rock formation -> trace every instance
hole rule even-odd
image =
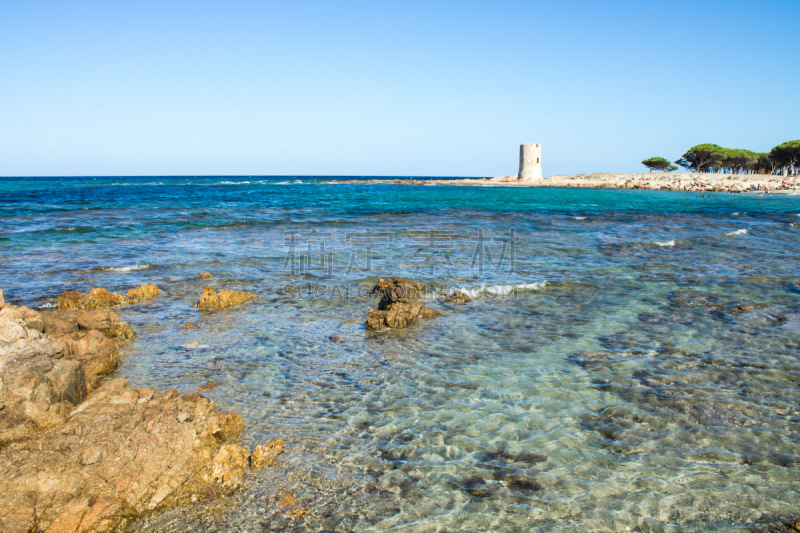
[[[444,301],[447,303],[456,304],[458,305],[467,303],[473,301],[467,294],[460,290],[456,290],[451,294],[445,297]]]
[[[202,272],[198,274],[198,279],[207,279],[213,277],[213,274],[212,274],[208,272]]]
[[[10,533],[36,531],[61,532],[120,531],[136,517],[211,495],[230,493],[240,487],[249,454],[243,447],[222,444],[241,433],[244,427],[240,415],[219,413],[209,400],[195,395],[179,397],[176,391],[159,394],[147,387],[131,389],[126,380],[112,380],[96,390],[76,409],[62,426],[50,429],[29,440],[0,449],[0,530]]]
[[[118,307],[138,303],[145,300],[153,298],[162,292],[155,284],[142,284],[141,286],[128,290],[126,295],[110,292],[102,288],[95,288],[85,294],[80,293],[76,291],[65,291],[58,297],[58,309],[104,309]]]
[[[274,441],[266,445],[257,446],[250,457],[250,465],[253,470],[259,470],[269,466],[276,466],[278,456],[284,452],[284,443],[283,439],[279,438]]]
[[[372,290],[373,294],[382,294],[377,310],[370,310],[365,326],[369,330],[400,329],[410,326],[419,318],[433,318],[439,316],[440,312],[429,308],[419,301],[424,290],[424,284],[404,278],[389,278],[380,280]]]
[[[214,404],[198,393],[180,397],[175,390],[160,395],[150,387],[131,389],[126,380],[117,379],[99,386],[99,377],[114,370],[118,363],[117,344],[136,335],[113,311],[68,309],[39,313],[28,308],[8,305],[0,298],[0,531],[8,533],[50,532],[120,532],[136,518],[209,497],[231,493],[239,488],[250,463],[261,467],[274,465],[276,456],[283,451],[283,440],[257,448],[253,458],[244,447],[225,442],[238,437],[245,427],[239,414],[218,412]]]
[[[85,398],[87,394],[98,386],[100,378],[116,369],[119,361],[117,342],[133,337],[133,330],[114,313],[109,311],[58,311],[42,314],[25,307],[4,305],[0,312],[0,446],[29,437],[35,433],[63,422],[72,408]]]
[[[203,288],[203,292],[196,306],[197,307],[204,310],[212,310],[221,309],[241,304],[257,297],[255,294],[225,290],[218,293],[210,287],[207,286]]]

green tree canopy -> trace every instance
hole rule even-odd
[[[800,140],[796,140],[783,143],[777,146],[772,149],[769,156],[776,166],[783,169],[785,174],[790,171],[794,173],[798,171],[798,165],[800,165]]]
[[[649,171],[657,170],[670,172],[677,169],[678,167],[672,165],[669,160],[661,157],[652,157],[641,162],[643,165],[649,168]]]
[[[764,161],[762,155],[749,150],[725,148],[715,144],[706,144],[694,145],[675,163],[693,172],[715,172],[734,173],[749,172],[761,170],[760,163]]]

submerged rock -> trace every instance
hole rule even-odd
[[[372,290],[373,294],[382,294],[377,310],[370,310],[364,327],[369,330],[400,329],[410,326],[419,318],[433,318],[439,316],[440,312],[426,306],[419,301],[424,290],[424,284],[404,278],[390,278],[388,279],[379,279],[377,284]]]
[[[449,296],[445,297],[444,301],[447,303],[455,304],[459,305],[471,302],[472,300],[467,294],[460,290],[456,290]]]
[[[208,272],[202,272],[198,274],[198,279],[207,279],[213,277],[213,274],[212,274]]]
[[[65,291],[59,296],[57,305],[59,309],[105,309],[138,303],[147,299],[151,299],[160,294],[161,290],[154,284],[142,284],[141,286],[127,291],[127,295],[110,292],[102,288],[94,288],[85,294],[75,291]]]
[[[257,297],[255,294],[225,290],[218,293],[210,287],[207,286],[203,288],[203,292],[196,306],[197,307],[204,310],[210,310],[221,309],[241,304]]]
[[[250,465],[252,469],[257,470],[277,465],[277,459],[284,451],[284,443],[283,439],[279,438],[264,446],[261,445],[256,447],[250,457]]]
[[[248,454],[245,449],[234,445],[223,446],[225,440],[238,435],[243,427],[240,415],[219,413],[211,402],[201,396],[189,395],[180,398],[175,390],[161,395],[151,388],[130,389],[127,380],[115,380],[107,383],[91,394],[71,415],[63,426],[48,430],[31,439],[0,450],[0,530],[11,533],[35,531],[120,531],[137,517],[192,501],[193,497],[231,493],[241,485]]]

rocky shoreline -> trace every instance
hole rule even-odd
[[[496,186],[535,187],[565,187],[656,190],[745,193],[780,193],[791,194],[795,193],[794,185],[786,185],[787,182],[793,182],[794,178],[771,175],[741,174],[676,173],[615,174],[604,173],[597,174],[557,175],[546,178],[522,181],[518,180],[516,175],[490,178],[452,179],[445,180],[441,179],[421,180],[417,179],[393,180],[332,180],[324,183],[337,184],[374,184]]]
[[[120,348],[137,335],[110,307],[132,304],[159,295],[156,285],[143,285],[124,296],[97,288],[86,294],[66,292],[59,298],[59,309],[39,312],[26,307],[7,304],[0,290],[0,530],[7,533],[52,532],[119,532],[138,518],[163,512],[170,508],[230,494],[241,487],[246,470],[274,466],[276,457],[283,452],[283,441],[256,447],[253,453],[233,442],[245,431],[241,414],[221,411],[199,391],[181,397],[176,390],[160,393],[149,387],[131,388],[127,380],[117,379],[101,383],[101,378],[117,369]]]

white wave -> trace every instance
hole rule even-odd
[[[62,227],[58,228],[55,228],[55,231],[73,231],[77,228],[73,227]]]
[[[241,181],[237,182],[231,181],[222,181],[224,182],[220,182],[220,184],[250,184],[250,181]]]
[[[744,235],[748,233],[748,229],[738,229],[740,230],[736,230],[729,232],[728,231],[725,235],[731,236],[738,235]]]
[[[139,271],[148,269],[151,265],[145,263],[137,264],[119,267],[108,267],[102,268],[103,271],[112,272],[117,272],[121,273],[135,271]]]
[[[585,217],[577,216],[573,216],[572,218],[576,219],[577,220],[582,220],[588,218],[584,216]]]
[[[454,288],[454,290],[459,290],[471,298],[479,298],[482,293],[500,296],[507,295],[518,290],[539,290],[546,286],[546,280],[540,282],[536,282],[517,284],[507,284],[481,285],[480,287],[462,288]]]
[[[110,184],[113,186],[131,186],[156,185],[163,185],[163,182],[147,182],[143,183],[133,182],[115,182]]]
[[[664,241],[655,241],[655,244],[661,247],[674,247],[676,244],[676,242],[673,238],[672,240]]]
[[[303,182],[301,180],[298,179],[292,183],[296,184],[303,184]]]
[[[191,342],[185,345],[181,345],[181,348],[192,350],[199,350],[208,349],[210,345],[207,345],[201,344],[195,341],[196,342]]]
[[[56,307],[56,304],[49,302],[39,306],[40,309],[47,309]]]

